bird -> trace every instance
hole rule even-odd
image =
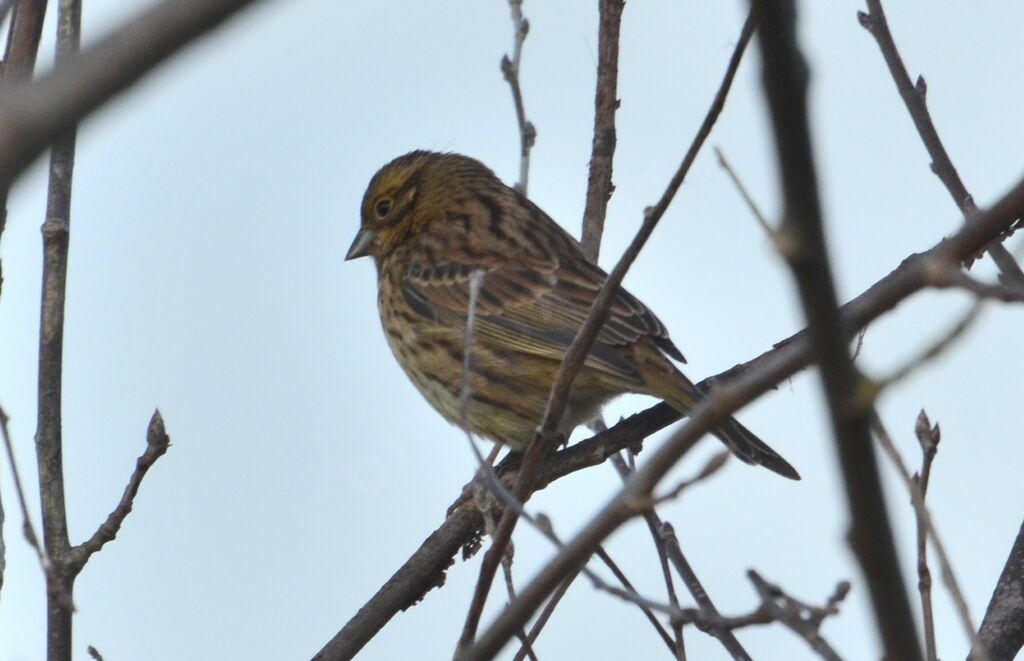
[[[361,203],[360,227],[344,259],[371,257],[377,272],[379,314],[388,345],[402,368],[423,397],[449,422],[516,451],[525,450],[540,424],[559,365],[608,275],[586,257],[577,241],[516,188],[506,185],[483,163],[466,155],[419,150],[395,158],[373,174]],[[573,384],[559,431],[566,437],[578,426],[596,420],[606,402],[625,393],[640,393],[662,399],[684,416],[702,399],[702,393],[672,362],[686,362],[662,323],[650,309],[620,285],[616,292],[607,318]],[[733,417],[711,430],[741,461],[765,467],[789,479],[801,479],[794,467]],[[463,367],[466,343],[471,347],[467,385]],[[466,331],[472,310],[473,334],[467,341]],[[461,405],[463,392],[470,393],[464,409]]]

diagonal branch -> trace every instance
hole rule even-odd
[[[212,30],[256,0],[162,0],[49,73],[32,82],[10,87],[0,102],[0,190],[8,187],[21,171],[64,131],[130,86],[159,64],[200,36]]]
[[[820,634],[819,629],[825,618],[838,612],[838,606],[845,597],[850,587],[849,583],[841,582],[823,608],[811,607],[789,596],[777,586],[765,580],[755,571],[750,569],[748,576],[762,600],[762,609],[775,621],[781,622],[804,639],[820,657],[829,661],[841,661],[839,656]]]
[[[663,523],[659,532],[664,541],[669,558],[693,596],[699,607],[699,612],[704,619],[717,624],[722,621],[722,617],[715,606],[687,560],[682,552],[673,528],[671,524]],[[750,657],[735,637],[730,628],[723,626],[709,626],[709,632],[718,639],[734,659],[749,661]]]
[[[28,509],[27,501],[14,453],[13,443],[10,438],[8,423],[9,419],[5,411],[0,407],[0,430],[11,470],[13,481],[23,520],[22,531],[26,541],[36,554],[48,585],[58,585],[53,576],[53,563],[40,542],[32,522],[31,516]],[[0,556],[0,587],[2,587],[2,573],[4,566],[3,556]],[[0,516],[0,523],[4,522],[2,516]],[[0,550],[4,549],[2,543],[0,543]]]
[[[680,165],[657,204],[647,209],[640,229],[606,280],[596,298],[591,309],[562,360],[554,381],[543,419],[537,433],[525,451],[522,466],[512,493],[523,502],[533,490],[533,485],[541,462],[558,437],[557,431],[565,409],[573,380],[580,370],[598,333],[606,318],[613,299],[625,275],[669,206],[721,112],[747,43],[754,30],[754,23],[751,15],[745,24],[721,85],[704,120]],[[506,510],[493,537],[493,542],[484,557],[472,601],[458,645],[458,650],[464,650],[473,642],[485,602],[505,548],[509,542],[518,518],[514,511]]]
[[[159,410],[155,410],[148,425],[146,441],[147,447],[143,454],[138,457],[135,468],[131,475],[120,500],[115,508],[89,539],[73,548],[66,561],[75,573],[81,570],[91,556],[115,538],[128,514],[132,511],[135,498],[146,474],[159,458],[165,454],[170,445],[170,439],[165,429],[164,422]]]
[[[978,632],[978,636],[986,650],[989,658],[1008,661],[1015,658],[1024,644],[1024,618],[1020,615],[1024,607],[1024,525],[1022,523],[1000,575]],[[970,659],[977,661],[982,658],[980,650],[973,650]]]
[[[880,0],[867,0],[868,13],[858,12],[858,18],[862,26],[870,32],[875,39],[896,85],[926,149],[932,159],[931,170],[941,181],[968,221],[977,214],[978,210],[973,198],[966,188],[951,160],[939,136],[928,109],[926,99],[927,86],[923,77],[919,76],[916,85],[911,82],[910,76],[894,41]],[[1008,250],[1000,243],[993,243],[985,248],[999,269],[1003,282],[1024,285],[1024,273]]]

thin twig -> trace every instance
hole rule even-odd
[[[780,241],[781,237],[778,232],[767,219],[758,206],[721,150],[716,146],[714,150],[720,166],[724,170],[744,201],[748,208],[768,237],[774,242]],[[786,250],[779,250],[784,254]]]
[[[513,53],[511,59],[506,53],[501,59],[501,70],[511,89],[520,135],[520,176],[515,188],[525,196],[527,193],[530,152],[536,140],[536,129],[526,116],[519,78],[522,47],[529,31],[529,21],[523,17],[521,8],[523,0],[508,0],[513,25],[514,35]]]
[[[10,437],[8,425],[9,418],[4,410],[0,407],[0,428],[13,478],[14,487],[18,498],[23,520],[22,529],[24,537],[36,554],[43,572],[47,580],[47,585],[58,585],[51,575],[53,571],[53,564],[40,542],[31,519],[23,486],[14,453],[13,444]]]
[[[984,307],[984,300],[978,299],[968,309],[950,328],[910,359],[887,376],[877,381],[871,388],[875,396],[883,389],[889,388],[893,385],[905,379],[918,369],[929,363],[946,351],[972,327],[978,320]]]
[[[916,516],[918,585],[922,606],[922,616],[926,648],[927,661],[938,661],[931,593],[932,579],[927,559],[927,549],[928,531],[925,523],[920,516]],[[924,410],[922,408],[915,424],[915,433],[922,451],[922,468],[913,478],[921,495],[922,504],[925,502],[932,464],[936,455],[941,436],[939,424],[932,426]]]
[[[510,545],[502,562],[502,566],[506,588],[510,602],[515,600],[516,595],[512,573],[513,553],[513,547]],[[521,644],[521,649],[525,650],[528,657],[533,661],[537,661],[537,658],[532,647],[532,642],[528,637],[525,629],[521,628],[516,635]]]
[[[787,595],[777,586],[766,581],[754,570],[748,570],[748,577],[754,585],[762,600],[762,606],[774,621],[781,622],[804,639],[820,657],[829,661],[841,661],[840,657],[820,635],[820,626],[826,617],[838,613],[838,605],[849,591],[850,583],[843,582],[838,585],[835,592],[828,600],[824,608],[813,608]]]
[[[972,277],[953,264],[948,263],[936,263],[931,265],[927,274],[930,284],[938,288],[955,288],[964,290],[979,299],[985,299],[1006,302],[1024,302],[1024,287],[1012,282],[1008,284],[1004,282],[997,284],[986,283]]]
[[[621,584],[629,597],[639,596],[638,592],[619,567],[612,559],[603,546],[598,546],[595,553],[606,565]],[[655,629],[670,651],[675,655],[677,648],[676,644],[655,616],[649,607],[649,600],[630,599],[640,607],[645,616]],[[599,581],[596,586],[607,591],[607,585]],[[593,582],[593,577],[588,573],[588,577]]]
[[[810,337],[820,371],[831,418],[834,442],[840,461],[851,518],[849,540],[867,580],[877,625],[887,657],[911,661],[921,658],[921,650],[899,564],[871,436],[868,411],[858,405],[858,388],[863,381],[852,361],[846,330],[842,324],[825,240],[807,111],[808,68],[797,43],[795,2],[786,2],[753,1],[762,27],[759,37],[763,62],[763,82],[774,129],[784,205],[782,232],[789,247],[784,255],[793,274],[809,326]]]
[[[533,518],[524,512],[522,504],[497,476],[490,461],[482,455],[473,436],[468,419],[469,406],[473,395],[471,383],[472,367],[472,350],[474,341],[476,324],[476,314],[480,290],[485,276],[485,271],[478,269],[469,274],[469,298],[463,350],[463,359],[458,413],[460,425],[478,464],[478,474],[494,495],[507,507],[511,508],[532,522]]]
[[[568,401],[568,396],[573,380],[580,370],[605,319],[614,297],[623,278],[670,204],[720,114],[743,53],[755,28],[752,14],[747,19],[721,85],[699,130],[684,158],[658,203],[645,211],[641,227],[598,293],[585,321],[577,332],[559,367],[540,427],[524,453],[523,462],[513,493],[521,502],[529,495],[542,459],[558,438],[557,432]],[[458,650],[466,650],[475,638],[480,616],[504,548],[508,544],[516,524],[517,514],[507,509],[493,537],[492,545],[484,557],[473,597],[459,641]]]
[[[898,471],[910,495],[917,519],[927,530],[940,566],[943,580],[949,592],[959,619],[964,630],[979,661],[986,661],[988,657],[980,643],[967,605],[942,541],[938,534],[921,492],[876,411],[872,409],[871,416],[872,428],[886,454]]]
[[[665,542],[660,533],[661,521],[655,509],[651,507],[642,514],[656,549],[670,606],[677,608],[680,607],[671,572]],[[628,462],[622,458],[622,452],[611,457],[612,464],[625,484],[635,469],[635,462],[633,452],[627,449]],[[686,655],[681,623],[673,622],[673,631],[675,638],[675,653],[677,661],[685,661]]]
[[[146,439],[147,445],[145,450],[136,461],[136,466],[131,475],[120,500],[115,508],[89,539],[70,550],[67,559],[68,564],[77,572],[85,565],[89,558],[107,543],[115,539],[124,521],[133,508],[135,498],[146,474],[159,458],[165,454],[170,445],[170,438],[166,432],[164,422],[159,410],[155,410],[148,425]]]
[[[535,642],[544,626],[546,625],[554,611],[578,574],[576,574],[566,579],[562,584],[551,596],[532,627],[528,635],[528,640],[531,644]],[[528,648],[522,645],[514,658],[514,661],[523,661],[528,653]]]
[[[870,32],[876,41],[889,69],[891,75],[932,161],[931,170],[941,181],[968,222],[977,214],[978,210],[973,198],[966,188],[951,160],[938,134],[929,112],[926,99],[927,87],[923,76],[919,77],[914,85],[894,41],[880,0],[866,0],[869,12],[858,12],[858,18],[862,26]],[[1000,271],[1000,278],[1003,282],[1024,285],[1024,273],[1008,250],[1001,243],[997,242],[985,247]]]
[[[722,617],[709,596],[682,552],[673,528],[670,523],[664,523],[661,528],[660,533],[665,543],[669,558],[696,601],[700,611],[707,621],[717,624],[722,622]],[[718,639],[730,653],[734,659],[751,659],[746,651],[732,633],[732,629],[719,625],[708,628],[709,633]]]
[[[581,235],[581,248],[590,261],[597,264],[608,203],[614,191],[612,180],[612,170],[616,141],[615,114],[618,107],[617,86],[620,24],[625,2],[621,0],[599,0],[599,15],[598,59],[595,92],[595,110],[591,157],[589,166],[588,183]]]
[[[677,499],[682,492],[711,477],[724,467],[732,455],[731,451],[725,449],[713,455],[699,472],[692,477],[682,480],[663,494],[654,496],[652,500],[653,505],[659,505],[671,500]]]

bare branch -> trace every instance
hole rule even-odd
[[[841,661],[840,657],[820,635],[819,628],[825,618],[838,613],[838,606],[848,593],[850,586],[847,582],[840,583],[823,608],[811,607],[787,595],[777,586],[766,581],[754,570],[748,570],[748,577],[754,585],[762,600],[762,607],[775,621],[780,622],[802,637],[821,658],[831,661]]]
[[[880,0],[866,0],[869,12],[858,12],[858,18],[862,26],[870,32],[876,41],[902,98],[932,161],[931,170],[940,179],[966,219],[970,221],[978,212],[977,206],[952,163],[932,121],[926,100],[927,87],[924,78],[919,76],[915,85],[912,81],[895,44]],[[985,247],[998,268],[1003,282],[1024,285],[1024,274],[1014,258],[1000,242]]]
[[[39,341],[36,449],[39,487],[42,509],[42,528],[45,547],[57,570],[48,576],[54,582],[49,585],[47,638],[49,659],[71,659],[73,607],[69,604],[77,569],[69,567],[66,562],[71,549],[68,534],[62,459],[62,407],[63,343],[72,182],[75,151],[76,129],[71,125],[55,138],[51,152],[47,196],[46,217],[42,226],[44,257]],[[81,0],[62,0],[59,4],[56,67],[59,71],[78,52],[80,39]],[[24,86],[10,89],[14,96]],[[67,600],[57,597],[66,594]]]
[[[163,0],[44,76],[30,83],[12,86],[0,100],[0,189],[7,188],[24,168],[63,132],[135,82],[156,66],[201,35],[207,33],[255,0]]]
[[[954,288],[961,289],[973,295],[978,299],[984,299],[1005,302],[1024,302],[1024,288],[1016,283],[1004,284],[992,284],[984,282],[972,277],[953,264],[948,262],[931,264],[928,272],[929,284],[938,288]]]
[[[617,91],[619,35],[625,0],[600,0],[597,76],[595,94],[595,111],[591,158],[589,167],[588,184],[581,236],[581,246],[584,253],[593,263],[597,263],[608,203],[614,191],[612,180],[612,168],[616,142],[615,113],[619,105]]]
[[[1024,644],[1024,572],[1024,523],[1019,530],[986,610],[978,635],[984,649],[992,660],[1009,661],[1015,658]],[[978,649],[971,651],[970,660],[975,661],[981,658]]]
[[[922,657],[896,550],[871,438],[868,412],[857,405],[857,393],[861,378],[854,366],[840,315],[826,245],[807,115],[807,66],[797,44],[795,6],[793,2],[776,3],[754,0],[761,27],[759,38],[764,65],[763,80],[774,127],[784,201],[782,232],[790,249],[784,254],[793,273],[808,322],[811,342],[822,377],[844,479],[851,518],[849,541],[867,578],[877,626],[882,638],[886,656],[911,661]]]
[[[711,477],[724,467],[732,455],[731,451],[725,449],[712,456],[701,470],[694,476],[683,480],[663,494],[655,496],[652,504],[657,505],[679,497],[682,492]]]
[[[0,77],[0,87],[5,93],[10,86],[31,78],[34,70],[47,4],[46,0],[25,0],[18,3],[11,17]],[[7,198],[10,186],[2,186],[0,190],[0,240],[2,238],[7,218]],[[13,0],[9,0],[3,8],[0,18],[6,17],[7,12],[11,9]],[[0,263],[0,291],[2,291],[3,280],[2,263]]]
[[[718,611],[682,552],[673,528],[670,523],[664,523],[661,528],[660,533],[665,542],[667,552],[670,560],[697,603],[700,613],[712,625],[707,629],[713,636],[717,638],[730,653],[734,659],[751,659],[733,634],[731,629],[722,625],[722,616]]]
[[[718,164],[726,173],[748,209],[771,240],[773,245],[780,255],[784,255],[794,249],[790,246],[786,246],[784,242],[785,237],[776,230],[761,211],[750,192],[746,189],[736,172],[729,163],[721,149],[715,146],[715,155],[718,159]]]
[[[515,188],[525,195],[527,194],[530,152],[535,142],[537,133],[533,124],[527,119],[523,102],[519,76],[522,48],[529,31],[529,22],[523,16],[521,9],[523,0],[507,0],[510,7],[514,33],[513,56],[503,55],[501,62],[501,70],[511,89],[520,135],[520,176]]]
[[[872,386],[868,386],[875,396],[883,389],[888,388],[906,378],[918,369],[932,361],[947,350],[972,327],[979,318],[984,305],[983,300],[978,300],[946,331],[903,365],[897,368],[889,375],[878,381]]]
[[[9,464],[11,468],[15,490],[18,498],[23,520],[22,531],[27,542],[35,552],[47,581],[47,586],[56,586],[60,583],[53,578],[53,563],[41,543],[33,525],[19,471],[14,454],[13,443],[10,437],[8,425],[9,418],[4,410],[0,407],[0,430],[6,450]],[[70,597],[67,598],[70,604]]]
[[[147,446],[143,454],[138,457],[135,468],[131,475],[120,500],[115,508],[89,539],[71,549],[67,557],[68,564],[77,573],[85,565],[89,558],[106,544],[116,538],[122,524],[133,508],[135,498],[146,474],[159,458],[165,454],[170,445],[170,439],[165,429],[164,422],[159,410],[155,410],[148,425],[146,438]]]
[[[964,630],[979,661],[986,661],[988,657],[980,644],[970,613],[942,542],[933,523],[931,516],[925,504],[923,495],[918,485],[911,475],[906,465],[876,411],[872,410],[871,417],[872,428],[890,460],[897,469],[910,494],[913,507],[919,524],[926,528],[941,568],[943,580],[949,592]]]
[[[545,605],[531,629],[528,635],[528,640],[531,644],[535,642],[543,628],[549,620],[555,609],[575,579],[577,575],[575,575],[566,579],[558,589],[554,593]],[[528,647],[522,646],[514,658],[514,661],[523,661],[528,653]]]
[[[922,607],[922,616],[925,636],[926,656],[929,661],[938,660],[931,595],[932,580],[927,558],[928,529],[921,517],[916,515],[917,540],[916,538],[917,551],[918,584]],[[938,424],[932,426],[924,410],[922,408],[915,424],[915,432],[922,450],[922,468],[913,478],[920,492],[922,504],[926,498],[932,464],[935,457],[941,436]]]
[[[466,326],[463,349],[463,359],[459,403],[459,422],[478,464],[478,475],[492,492],[505,506],[513,509],[533,523],[533,518],[524,512],[522,503],[518,500],[498,477],[494,471],[491,460],[482,455],[473,436],[468,421],[468,410],[473,393],[471,385],[472,363],[472,350],[476,324],[476,313],[480,289],[485,275],[484,270],[473,270],[469,277],[469,294]]]
[[[642,514],[656,548],[670,606],[677,609],[680,607],[670,568],[666,543],[661,534],[662,521],[653,506]],[[622,481],[626,482],[635,470],[635,457],[632,451],[627,449],[628,464],[622,457],[622,452],[611,457],[613,466],[619,474]],[[685,661],[685,645],[682,632],[682,623],[673,622],[673,631],[675,638],[675,654],[678,661]]]
[[[638,592],[622,571],[609,555],[603,546],[599,546],[595,553],[607,566],[626,591],[626,599],[638,605],[645,616],[655,629],[672,654],[676,653],[676,644],[668,634],[652,612],[648,600],[640,599]],[[596,587],[609,591],[603,581],[594,581],[594,576],[588,572],[589,577]]]
[[[509,545],[505,557],[503,558],[502,565],[506,588],[510,602],[514,600],[516,596],[512,574],[513,552],[513,546]],[[516,635],[521,644],[521,648],[532,661],[538,661],[532,647],[532,641],[528,637],[526,631],[521,627]]]

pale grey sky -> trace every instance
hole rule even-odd
[[[92,643],[109,659],[306,659],[318,650],[438,524],[475,465],[463,438],[428,407],[398,368],[380,333],[372,266],[341,261],[358,223],[358,204],[369,177],[384,161],[414,148],[454,150],[478,157],[509,182],[518,175],[518,146],[512,103],[497,63],[512,41],[505,0],[414,2],[295,0],[264,3],[187,52],[88,121],[80,132],[74,196],[65,357],[65,464],[72,540],[88,536],[117,500],[143,443],[148,416],[159,405],[174,445],[150,474],[118,539],[93,558],[76,585],[76,656]],[[743,572],[750,566],[806,601],[821,602],[841,578],[854,581],[853,594],[822,632],[849,659],[878,657],[865,590],[844,540],[845,504],[815,375],[805,372],[739,416],[801,470],[799,484],[735,462],[713,480],[663,510],[722,612],[738,614],[757,603]],[[811,68],[816,147],[838,284],[846,299],[958,226],[957,210],[935,177],[873,41],[855,20],[859,2],[802,3],[801,34]],[[1019,389],[1021,309],[994,308],[955,349],[884,397],[881,410],[905,454],[917,464],[914,417],[923,406],[944,431],[928,497],[977,621],[1021,520]],[[707,148],[625,284],[663,318],[696,380],[747,359],[803,326],[788,274]],[[632,0],[623,18],[615,184],[600,261],[613,264],[680,160],[710,101],[740,28],[746,3]],[[955,163],[980,205],[993,200],[1022,174],[1020,4],[904,1],[886,7],[911,74],[925,73],[932,112]],[[589,158],[597,2],[525,0],[531,28],[521,64],[525,103],[539,133],[531,167],[530,198],[578,235]],[[23,478],[34,493],[35,366],[45,173],[38,163],[14,190],[3,248],[5,282],[0,312],[0,402],[11,416]],[[541,658],[659,658],[665,649],[638,611],[578,581],[536,647]],[[392,622],[363,652],[364,659],[449,658],[464,618],[480,560],[453,565],[446,586]],[[765,210],[777,208],[776,176],[754,49],[750,50],[710,144],[721,146]],[[45,623],[43,580],[21,536],[6,462],[0,480],[7,513],[8,570],[0,604],[0,660],[42,659]],[[922,294],[868,329],[860,364],[870,374],[884,374],[969,304],[962,294]],[[530,502],[568,536],[609,498],[618,481],[611,467],[598,467],[565,479]],[[644,593],[660,599],[664,588],[645,526],[631,524],[611,538],[609,549]],[[738,636],[757,659],[808,658],[807,646],[780,626],[743,630]],[[962,658],[968,646],[939,581],[935,584],[940,654]],[[84,9],[86,43],[146,2],[92,0]],[[913,524],[903,487],[886,471],[907,579],[913,580]],[[517,537],[516,579],[523,584],[553,550],[528,529]],[[716,641],[693,631],[686,636],[691,659],[726,658]],[[676,473],[689,474],[720,446],[707,440]],[[612,421],[651,403],[630,396],[609,407]],[[52,50],[52,19],[43,48]],[[504,600],[494,592],[491,616]]]

